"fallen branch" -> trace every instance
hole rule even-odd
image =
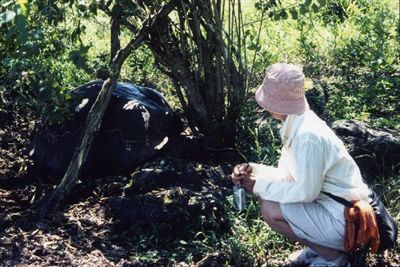
[[[105,80],[97,98],[90,110],[86,120],[80,144],[75,149],[72,159],[62,180],[58,186],[51,192],[39,201],[34,207],[37,211],[37,215],[41,218],[47,215],[48,213],[57,209],[60,203],[71,191],[77,182],[83,165],[87,157],[91,147],[93,139],[100,128],[102,119],[111,97],[119,77],[120,70],[127,57],[147,38],[149,34],[157,25],[159,21],[170,13],[174,9],[178,2],[177,0],[172,0],[167,4],[154,16],[144,21],[142,27],[137,34],[124,48],[119,50],[111,61],[109,77]],[[112,43],[119,42],[118,35],[113,34],[115,40],[112,40]]]

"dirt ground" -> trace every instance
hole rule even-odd
[[[29,216],[20,216],[20,212],[24,210],[51,189],[56,183],[25,175],[30,162],[26,155],[34,125],[28,117],[15,114],[1,119],[0,142],[0,266],[148,266],[137,260],[131,260],[131,252],[138,248],[137,239],[131,236],[132,230],[127,226],[142,216],[144,221],[165,219],[168,214],[172,214],[168,220],[175,220],[175,224],[190,223],[193,218],[209,210],[223,211],[223,207],[213,199],[222,199],[226,193],[227,181],[216,178],[224,176],[228,170],[221,167],[211,168],[209,172],[201,175],[208,175],[209,179],[200,183],[191,182],[192,186],[181,186],[174,190],[163,184],[159,190],[151,184],[146,184],[147,188],[140,186],[140,181],[146,179],[145,171],[135,174],[136,190],[126,190],[126,177],[119,176],[102,178],[90,184],[79,184],[73,192],[71,197],[65,200],[61,209],[46,219],[35,220]],[[368,258],[368,266],[400,266],[400,254],[391,253],[379,258]],[[151,207],[155,207],[159,201],[167,201],[172,195],[175,199],[169,209],[157,210],[154,214],[146,213]],[[199,259],[199,266],[221,265],[218,259],[221,255],[210,255],[210,259]],[[157,173],[157,165],[166,164],[162,160],[145,166],[141,170],[153,169]],[[164,266],[168,264],[168,259],[161,259],[152,265]],[[130,209],[132,201],[140,204],[141,210]],[[194,171],[205,167],[194,163],[190,163]],[[181,184],[180,178],[176,177],[169,185]],[[206,187],[214,190],[209,202],[210,192],[202,190]],[[183,207],[191,207],[191,209],[176,213]],[[173,266],[189,266],[185,263],[178,263]],[[170,162],[168,166],[174,165],[179,167],[179,163]],[[169,229],[166,234],[173,234],[174,229]],[[181,173],[187,166],[174,172]],[[285,263],[276,262],[277,266]]]
[[[18,112],[11,114],[2,114],[2,127],[0,133],[0,266],[141,266],[141,263],[128,261],[130,244],[123,235],[113,235],[113,226],[112,219],[107,217],[106,209],[104,209],[106,197],[99,193],[101,189],[81,195],[81,198],[73,197],[67,201],[73,202],[68,205],[64,205],[65,208],[54,214],[48,219],[37,221],[32,220],[28,217],[18,217],[19,212],[23,211],[52,188],[53,184],[45,183],[35,177],[27,177],[26,172],[30,162],[26,154],[34,125],[26,116],[20,116]]]
[[[21,215],[22,212],[52,189],[57,182],[41,177],[32,177],[27,171],[32,163],[26,155],[29,150],[29,143],[32,136],[34,125],[27,115],[21,116],[17,113],[2,115],[0,137],[0,266],[148,266],[130,258],[132,251],[138,248],[137,239],[131,237],[133,232],[128,225],[140,217],[145,224],[152,220],[169,220],[179,227],[182,222],[190,223],[191,218],[211,209],[217,209],[218,203],[213,200],[223,197],[222,193],[211,180],[224,175],[221,169],[209,172],[212,177],[205,181],[207,188],[214,189],[212,195],[202,189],[205,185],[197,182],[199,178],[192,175],[192,180],[180,181],[180,176],[171,176],[172,170],[167,168],[169,184],[162,184],[163,177],[157,166],[167,163],[160,159],[153,164],[143,166],[143,171],[135,172],[136,185],[134,190],[129,189],[124,191],[127,181],[131,177],[117,176],[103,177],[92,182],[79,183],[69,198],[64,201],[60,210],[45,219],[37,220],[29,215]],[[150,170],[154,178],[159,180],[157,184],[145,182]],[[168,259],[161,258],[152,265],[163,266],[168,265]],[[199,165],[190,162],[192,173],[199,172]],[[179,166],[179,162],[174,165],[180,173],[188,166]],[[173,199],[169,205],[160,205],[165,199]],[[184,262],[175,266],[188,266]],[[139,209],[130,208],[131,203]],[[184,205],[192,208],[183,210]],[[165,233],[173,233],[169,228]],[[207,200],[211,195],[212,201]],[[176,184],[185,185],[177,187]],[[203,264],[208,262],[203,259]]]

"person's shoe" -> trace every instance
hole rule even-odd
[[[306,249],[296,251],[290,254],[288,258],[288,259],[292,266],[302,266],[311,264],[315,258],[319,257],[318,253],[313,250],[310,248],[304,248]]]
[[[328,260],[320,256],[317,257],[313,259],[309,266],[312,267],[351,267],[351,265],[346,254],[343,253],[342,255],[337,258],[333,260]]]

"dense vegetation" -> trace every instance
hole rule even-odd
[[[237,149],[245,160],[275,164],[278,157],[280,144],[275,123],[257,124],[257,107],[252,97],[257,86],[261,82],[265,67],[277,61],[291,62],[302,65],[307,77],[307,95],[313,109],[329,122],[341,119],[356,119],[400,131],[400,35],[399,2],[395,0],[289,0],[219,1],[206,1],[211,9],[219,5],[221,17],[216,32],[206,28],[200,29],[210,38],[203,42],[196,40],[196,34],[186,17],[182,18],[181,10],[171,15],[164,32],[180,24],[184,29],[185,36],[178,36],[182,29],[173,29],[166,43],[171,44],[171,40],[186,40],[187,46],[178,43],[173,49],[187,49],[185,61],[189,77],[199,77],[202,95],[206,94],[210,80],[229,90],[241,90],[236,99],[227,94],[210,106],[227,105],[216,110],[207,107],[206,117],[198,119],[199,111],[191,110],[190,86],[181,83],[184,78],[173,76],[174,66],[167,64],[172,55],[161,58],[157,41],[147,41],[130,55],[119,73],[120,80],[156,88],[161,91],[194,132],[212,136],[218,130],[216,125],[224,124],[224,134],[235,131],[226,138],[235,143]],[[56,123],[62,121],[70,115],[70,100],[67,90],[86,82],[104,77],[108,74],[111,57],[110,15],[103,11],[104,1],[20,1],[3,1],[0,5],[0,127],[19,113],[38,119],[46,119]],[[294,246],[273,232],[261,220],[256,203],[252,198],[246,212],[238,214],[232,211],[226,214],[226,219],[232,228],[228,234],[210,228],[202,229],[204,217],[199,220],[199,225],[188,227],[180,239],[158,238],[159,230],[156,226],[147,231],[137,235],[137,250],[132,252],[132,259],[153,263],[166,258],[173,264],[184,262],[191,264],[210,254],[221,253],[226,264],[243,265],[279,264],[267,259],[283,260]],[[384,195],[390,210],[400,223],[400,181],[399,167],[390,176],[377,178],[374,184]],[[229,55],[222,60],[217,60],[225,48],[222,44],[215,45],[209,54],[210,62],[207,66],[197,53],[206,42],[221,42],[221,38],[228,42]],[[124,14],[136,30],[147,15],[144,11],[154,12],[163,1],[152,1],[158,4],[147,4],[154,9],[143,10],[139,7],[130,14]],[[220,80],[205,77],[203,72],[211,65],[214,70],[233,64],[237,69],[220,70]],[[132,29],[122,28],[120,32],[121,43],[125,44],[132,36]],[[217,123],[208,129],[205,121],[210,117]],[[210,225],[219,223],[220,218],[207,218]],[[106,1],[129,5],[135,1]],[[397,250],[390,252],[388,257],[395,257]],[[230,207],[232,199],[228,198],[225,206]],[[237,89],[231,82],[237,82],[241,85]],[[239,78],[231,80],[233,73]],[[211,17],[209,23],[215,22]]]
[[[247,62],[247,81],[250,92],[259,84],[265,67],[273,62],[284,61],[297,63],[302,65],[308,77],[315,82],[310,87],[310,95],[314,97],[321,110],[329,120],[344,118],[355,118],[393,127],[398,129],[399,122],[398,84],[399,78],[399,34],[397,1],[331,1],[279,2],[273,1],[247,2],[242,3],[241,13],[243,32],[243,38],[247,56],[240,59]],[[1,11],[16,12],[15,18],[7,23],[1,23],[1,57],[2,63],[0,72],[2,101],[0,110],[5,110],[6,104],[16,102],[35,111],[39,116],[44,113],[53,115],[57,118],[65,110],[67,97],[65,91],[89,80],[99,78],[106,69],[110,54],[109,18],[99,8],[94,1],[89,4],[77,3],[73,5],[49,3],[45,8],[45,1],[21,1],[22,5],[14,5],[14,1],[7,1],[1,5]],[[129,57],[128,62],[122,68],[120,80],[157,87],[180,109],[172,81],[161,70],[165,70],[154,57],[148,46],[144,45]],[[122,30],[122,42],[128,40],[131,32]],[[5,14],[1,21],[5,21]]]

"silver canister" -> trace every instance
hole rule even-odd
[[[233,204],[236,210],[238,211],[242,211],[246,206],[246,194],[245,190],[242,186],[238,185],[234,185],[236,186],[233,186]]]

